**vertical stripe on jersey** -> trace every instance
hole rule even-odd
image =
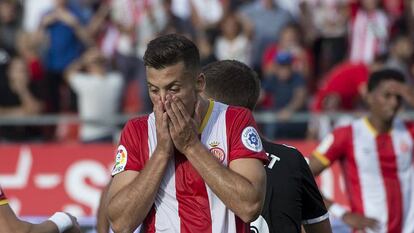
[[[374,132],[371,131],[365,119],[356,122],[353,126],[353,138],[355,159],[359,177],[364,211],[365,216],[374,218],[379,221],[379,230],[374,232],[379,233],[387,232],[387,228],[386,223],[388,219],[388,214],[387,201],[382,178],[382,174],[378,158],[377,145]],[[367,228],[366,233],[370,233],[374,231]]]
[[[362,214],[364,213],[364,210],[362,196],[361,186],[358,169],[355,153],[356,153],[354,149],[356,145],[355,138],[356,136],[354,131],[350,125],[345,132],[348,132],[352,139],[349,146],[350,149],[349,158],[342,163],[342,170],[346,178],[344,182],[347,182],[346,187],[348,188],[348,192],[353,194],[349,195],[352,211]]]
[[[376,143],[378,150],[378,159],[380,163],[381,168],[382,178],[384,183],[386,198],[384,201],[386,202],[388,211],[388,216],[387,233],[397,233],[401,232],[402,216],[402,200],[401,189],[399,181],[398,174],[397,160],[391,136],[389,133],[379,135],[376,139]]]
[[[235,216],[233,212],[227,208],[224,204],[208,186],[209,185],[205,184],[207,192],[210,205],[210,212],[212,224],[212,232],[221,232],[236,233],[236,227]],[[228,157],[227,130],[223,132],[223,131],[218,129],[226,129],[226,123],[225,119],[226,115],[226,111],[213,111],[211,117],[218,120],[214,122],[210,120],[204,129],[201,137],[201,141],[206,145],[209,145],[210,142],[220,142],[219,146],[225,153],[225,157],[222,165],[228,166]],[[227,108],[227,106],[218,105],[219,108]]]
[[[208,233],[212,232],[212,228],[209,201],[205,184],[201,177],[184,155],[183,155],[177,151],[175,153],[175,168],[176,198],[178,202],[178,213],[181,219],[180,230],[181,233],[199,232]]]
[[[400,186],[400,193],[402,202],[400,207],[402,208],[400,212],[402,215],[401,225],[396,229],[405,230],[402,232],[414,232],[414,222],[409,219],[414,219],[414,209],[413,202],[414,194],[413,192],[414,186],[412,182],[414,172],[412,164],[413,148],[413,141],[412,137],[410,133],[407,129],[403,122],[398,120],[394,125],[394,129],[391,134],[392,143],[396,157],[396,164],[398,173],[398,179]],[[397,210],[393,211],[393,215],[395,214]],[[408,216],[411,214],[413,216]]]
[[[180,219],[178,215],[178,203],[176,197],[175,171],[175,167],[173,159],[170,159],[168,164],[163,178],[161,182],[159,190],[155,198],[155,218],[152,222],[153,226],[148,226],[148,229],[154,229],[153,233],[154,232],[162,232],[168,229],[173,228],[175,232],[180,232]],[[148,135],[149,155],[151,156],[154,152],[155,148],[157,144],[156,131],[155,122],[155,118],[154,114],[151,114],[148,121]],[[157,211],[157,209],[161,209],[164,211]]]

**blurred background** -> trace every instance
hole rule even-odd
[[[261,93],[255,116],[263,134],[269,138],[296,146],[307,156],[319,140],[337,126],[346,124],[366,110],[362,98],[369,73],[383,67],[392,67],[403,72],[408,83],[414,84],[413,40],[414,36],[414,1],[408,0],[0,0],[0,182],[18,215],[26,217],[43,217],[62,209],[81,217],[81,222],[93,232],[94,218],[101,190],[107,183],[119,134],[125,122],[132,117],[151,112],[152,107],[148,97],[142,57],[148,42],[156,36],[171,33],[184,34],[195,42],[199,48],[203,65],[221,59],[234,59],[246,63],[258,73],[262,83]],[[319,181],[321,189],[326,195],[346,204],[340,172],[334,167],[322,175]],[[412,110],[404,106],[403,116],[413,118]],[[339,224],[335,232],[341,232]]]

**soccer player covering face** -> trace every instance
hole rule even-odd
[[[365,117],[356,120],[349,126],[338,128],[325,138],[313,153],[309,163],[312,171],[316,176],[336,161],[340,162],[343,170],[346,188],[349,196],[350,206],[349,210],[335,203],[328,202],[329,210],[355,230],[361,230],[368,233],[373,232],[382,233],[402,233],[414,232],[414,180],[413,149],[414,123],[406,122],[396,116],[404,99],[409,105],[414,106],[414,98],[413,89],[405,84],[403,75],[396,70],[386,69],[372,73],[367,84],[367,93],[365,97],[370,113]]]
[[[39,224],[33,224],[23,221],[18,218],[10,207],[7,199],[0,185],[0,232],[3,233],[80,233],[80,229],[78,224],[76,218],[66,213],[59,212],[52,216],[49,220]]]
[[[264,200],[266,176],[262,165],[267,161],[251,112],[242,108],[232,107],[199,97],[205,86],[204,77],[200,71],[198,48],[190,41],[180,35],[166,35],[152,40],[148,45],[144,58],[150,97],[155,111],[149,115],[130,120],[123,129],[116,157],[116,164],[112,172],[113,178],[108,191],[107,213],[113,230],[117,232],[132,232],[141,222],[144,232],[247,232],[249,227],[248,223],[256,218],[260,213]]]
[[[260,217],[251,224],[251,232],[258,233],[300,233],[302,223],[307,233],[332,233],[328,217],[328,214],[312,174],[302,154],[294,148],[284,145],[272,143],[263,139],[263,145],[271,163],[265,166],[267,177],[267,182],[265,203]],[[260,88],[260,82],[254,71],[244,64],[233,60],[225,60],[209,64],[204,67],[202,71],[205,76],[206,82],[205,93],[206,97],[232,105],[245,107],[251,110],[254,109],[259,96]]]

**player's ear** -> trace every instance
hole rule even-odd
[[[205,80],[205,75],[202,73],[200,73],[197,78],[196,83],[196,90],[199,94],[200,93],[204,92],[206,83]]]

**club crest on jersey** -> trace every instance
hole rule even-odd
[[[126,148],[122,145],[120,145],[117,150],[117,151],[114,168],[113,167],[112,175],[115,175],[123,171],[124,171],[125,167],[127,163],[127,152]]]
[[[248,149],[255,152],[259,152],[263,149],[261,140],[258,133],[254,127],[250,126],[249,126],[245,128],[242,133],[241,138],[243,145]]]
[[[223,149],[219,147],[217,147],[221,144],[218,142],[214,141],[210,143],[209,142],[210,147],[211,147],[209,151],[215,158],[217,158],[220,163],[222,163],[224,161],[225,157],[225,153]]]

